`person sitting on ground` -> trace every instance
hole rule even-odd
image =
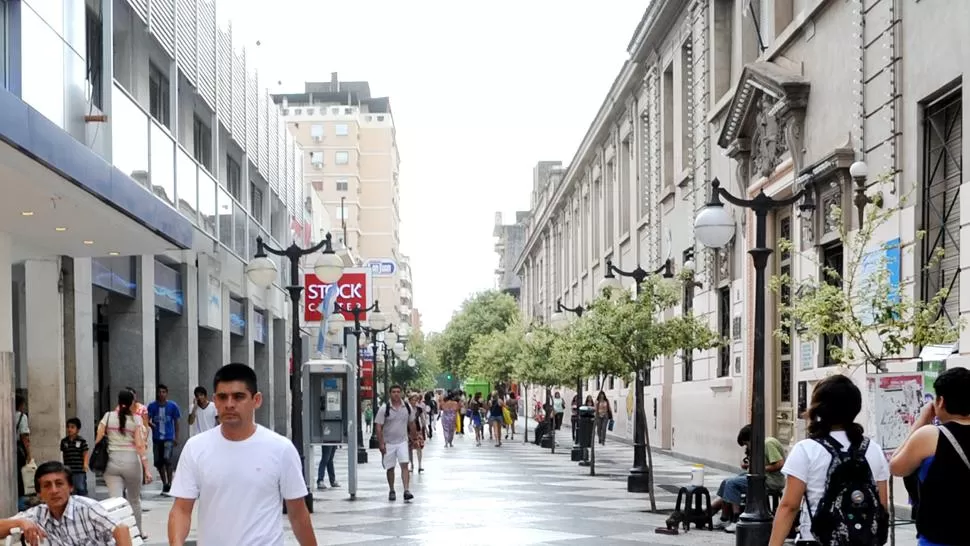
[[[736,522],[742,510],[742,504],[748,488],[748,473],[744,472],[736,476],[726,479],[721,483],[717,493],[718,497],[712,504],[713,513],[721,512],[720,520],[714,522],[714,529],[722,529],[729,533],[735,532]],[[776,439],[772,437],[765,437],[765,463],[766,487],[769,492],[779,492],[784,488],[785,478],[781,471],[785,462],[785,453],[782,444]],[[741,468],[748,471],[751,436],[751,427],[749,423],[740,429],[737,439],[738,445],[746,448],[746,456]]]
[[[78,544],[105,546],[132,546],[130,531],[126,525],[115,522],[104,507],[95,500],[85,497],[74,495],[71,471],[59,460],[42,463],[37,469],[34,478],[35,488],[43,503],[11,518],[0,520],[0,539],[10,536],[13,530],[19,528],[28,544],[36,545],[45,538],[49,546],[66,546]]]

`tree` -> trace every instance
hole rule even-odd
[[[511,295],[493,290],[477,294],[465,301],[436,340],[437,353],[443,369],[465,377],[469,376],[466,359],[468,352],[476,338],[500,330],[504,330],[519,317],[518,305]]]
[[[486,380],[492,383],[508,382],[515,377],[516,363],[521,357],[524,346],[524,335],[520,325],[514,323],[502,330],[495,330],[489,333],[475,337],[467,354],[464,369],[468,376]]]
[[[798,253],[805,262],[815,264],[821,272],[821,279],[816,277],[795,283],[788,275],[773,277],[770,287],[780,295],[781,327],[775,331],[776,337],[788,342],[793,327],[804,337],[843,336],[843,344],[832,344],[827,348],[832,359],[842,367],[874,366],[878,371],[886,371],[885,361],[926,345],[950,343],[958,339],[963,321],[951,322],[942,311],[949,289],[944,288],[924,299],[915,299],[907,294],[900,271],[902,252],[912,252],[912,246],[902,249],[899,239],[887,242],[876,239],[876,234],[885,232],[884,225],[898,217],[905,200],[901,198],[895,207],[867,205],[861,228],[853,232],[843,219],[843,211],[837,207],[830,209],[828,218],[835,227],[843,246],[843,273],[819,261],[815,253]],[[923,268],[934,269],[943,257],[940,251]],[[791,241],[781,241],[781,252],[793,251]],[[926,234],[919,232],[916,237],[919,241]]]
[[[406,386],[409,390],[418,391],[428,391],[436,386],[436,377],[440,370],[434,351],[433,345],[428,343],[421,332],[412,332],[407,341],[407,345],[410,356],[415,362],[415,367],[411,367],[405,362],[399,362],[393,369],[390,375],[392,384],[398,384]]]
[[[639,295],[631,300],[623,290],[616,294],[607,293],[593,302],[589,309],[578,322],[569,350],[575,353],[571,358],[587,362],[588,369],[613,373],[642,373],[648,378],[652,364],[656,359],[683,351],[703,350],[719,345],[721,341],[705,322],[689,314],[665,318],[665,313],[676,307],[680,299],[680,283],[650,275],[640,286]],[[649,470],[649,492],[652,511],[656,511],[651,450],[642,393],[635,393],[637,397],[636,421],[643,435]]]

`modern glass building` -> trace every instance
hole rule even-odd
[[[140,399],[152,400],[157,384],[168,385],[172,398],[185,409],[197,384],[210,389],[214,370],[232,360],[255,367],[266,400],[258,415],[260,422],[285,434],[288,421],[288,304],[279,285],[263,290],[249,283],[243,271],[259,236],[274,244],[303,241],[311,233],[302,180],[302,153],[286,129],[276,107],[226,28],[218,26],[214,0],[0,0],[0,249],[0,421],[10,419],[14,393],[26,397],[30,418],[32,452],[38,461],[60,458],[58,447],[66,418],[78,416],[92,436],[96,417],[113,406],[119,389],[133,386]],[[0,513],[10,513],[12,478],[9,464],[2,464]],[[0,462],[14,452],[11,435],[0,435]]]

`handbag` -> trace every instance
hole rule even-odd
[[[613,431],[615,422],[613,419],[610,419],[607,424],[607,430],[609,431]]]
[[[106,470],[108,463],[109,455],[108,451],[107,430],[101,440],[96,443],[89,457],[89,466],[91,470],[102,473]],[[106,413],[102,421],[107,428],[108,413]]]

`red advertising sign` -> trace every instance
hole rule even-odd
[[[374,379],[374,368],[372,360],[361,360],[361,398],[364,400],[371,399],[373,395]]]
[[[335,301],[344,309],[352,309],[360,305],[361,309],[368,307],[367,288],[367,273],[363,271],[345,272],[338,282],[338,291]],[[321,307],[329,285],[322,282],[312,273],[304,273],[304,321],[309,322],[320,322],[322,318]],[[345,320],[354,321],[353,313],[344,313]],[[366,320],[366,312],[362,312],[359,317],[362,322]]]

